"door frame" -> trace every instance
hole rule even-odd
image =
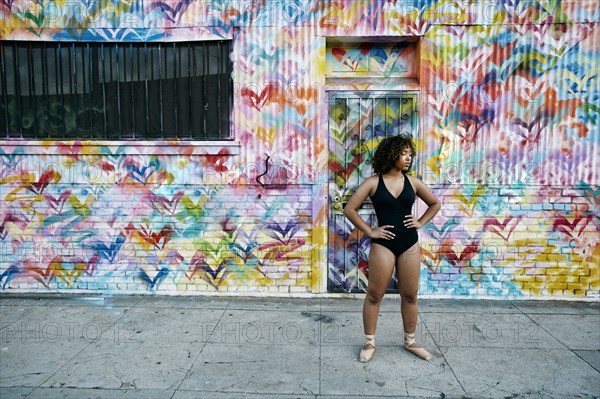
[[[346,88],[337,90],[331,90],[327,92],[328,103],[327,110],[327,144],[328,152],[330,149],[331,130],[330,121],[332,102],[342,97],[347,98],[365,99],[382,98],[392,95],[396,95],[399,97],[409,97],[413,99],[411,128],[413,137],[417,139],[421,139],[420,134],[421,130],[420,109],[420,90],[413,88],[404,90],[400,89],[392,89],[374,88],[370,90],[352,90]],[[333,184],[333,176],[329,170],[331,158],[328,155],[327,169],[328,167],[327,175],[328,177],[326,186],[327,194],[327,250],[326,254],[325,287],[328,293],[357,293],[353,291],[341,291],[333,289],[330,284],[329,274],[331,265],[331,253],[332,249],[331,236],[331,230],[333,227],[333,202],[331,196],[331,186]],[[418,164],[414,165],[415,170],[420,169]],[[390,291],[388,286],[388,292],[396,292],[395,289]],[[396,282],[391,280],[390,285],[391,286]],[[342,199],[343,204],[346,199]]]

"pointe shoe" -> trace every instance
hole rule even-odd
[[[425,360],[429,361],[433,356],[425,349],[415,342],[415,333],[410,334],[406,333],[404,335],[404,345],[405,349],[419,357]]]
[[[365,363],[371,360],[372,357],[374,353],[375,349],[374,335],[365,335],[366,339],[366,341],[363,348],[360,353],[359,358],[360,362]],[[371,346],[371,348],[367,348],[367,346]]]

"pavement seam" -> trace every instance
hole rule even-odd
[[[581,359],[587,364],[599,373],[600,373],[600,370],[590,363],[585,359],[578,354],[575,350],[571,350],[573,353]],[[576,351],[585,352],[600,352],[600,350],[578,350]]]
[[[431,336],[435,345],[442,357],[444,362],[448,367],[453,375],[455,379],[463,391],[465,396],[467,393],[463,385],[453,369],[449,362],[446,358],[440,347],[436,341],[435,340],[433,335],[430,331],[425,321],[421,316],[419,313],[419,318],[427,331]]]
[[[137,307],[142,301],[144,297],[142,296],[140,296],[136,299],[138,299],[135,303],[134,305],[133,303],[132,309]]]
[[[532,318],[530,314],[526,313],[520,308],[516,305],[512,304],[514,306],[533,323],[538,326],[538,327],[544,331],[558,342],[566,349],[572,352],[573,351],[559,339],[557,338],[544,328]],[[549,349],[561,349],[559,348],[546,348]],[[540,349],[545,349],[543,348],[537,348]]]
[[[195,359],[192,362],[188,370],[184,376],[181,380],[179,384],[175,389],[170,397],[172,399],[178,391],[181,386],[185,380],[187,378],[190,376],[190,372],[193,368],[204,349],[207,345],[209,343],[210,339],[215,332],[216,328],[211,331],[209,336],[207,337]],[[224,309],[222,309],[222,313],[219,319],[215,325],[219,325],[225,314],[229,308],[230,300]]]
[[[39,388],[45,388],[41,386],[48,381],[74,359],[78,356],[87,348],[101,338],[98,338],[120,321],[125,315],[127,310],[133,309],[134,305],[129,308],[125,309],[119,318],[118,318],[98,335],[98,337],[86,345],[78,352],[72,357],[68,360],[58,369],[42,382],[31,392],[27,395],[29,396]]]
[[[587,364],[592,368],[597,371],[598,371],[596,368],[585,359],[579,355],[576,351],[578,350],[583,351],[585,351],[585,349],[572,349],[570,348],[559,339],[553,335],[541,325],[539,324],[528,315],[530,314],[525,314],[531,321],[537,325],[555,339],[568,350]],[[541,314],[539,313],[534,313],[537,314]],[[586,315],[581,315],[584,316],[588,316]],[[593,316],[595,315],[591,315],[589,316]],[[551,314],[554,315],[554,313]]]

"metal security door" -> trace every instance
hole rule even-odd
[[[330,95],[329,110],[329,207],[328,292],[365,292],[367,287],[368,265],[368,255],[370,247],[370,239],[352,225],[343,214],[343,207],[356,189],[365,179],[372,175],[372,158],[375,148],[384,137],[402,134],[407,134],[416,137],[417,122],[416,114],[417,94],[406,92],[335,92]],[[376,215],[368,197],[359,213],[367,223],[376,226]],[[394,275],[388,290],[395,290],[397,283]]]

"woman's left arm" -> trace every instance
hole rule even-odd
[[[417,178],[413,178],[412,181],[415,187],[415,193],[420,198],[428,205],[427,211],[416,221],[412,215],[407,215],[407,219],[405,222],[405,227],[413,227],[419,229],[426,225],[438,212],[441,208],[441,204],[439,200],[421,180]]]

